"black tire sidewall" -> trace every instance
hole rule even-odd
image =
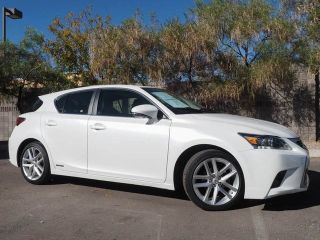
[[[26,181],[30,182],[28,183],[36,184],[38,185],[47,183],[49,181],[51,173],[50,169],[50,165],[48,155],[45,149],[41,143],[39,142],[32,142],[26,145],[21,153],[20,158],[20,166],[22,174]],[[42,153],[44,160],[44,171],[42,175],[39,179],[35,180],[30,180],[25,174],[23,170],[22,163],[22,159],[24,154],[26,150],[30,148],[31,147],[35,147]]]
[[[183,175],[183,184],[185,191],[188,196],[196,205],[205,210],[214,211],[225,210],[230,209],[237,204],[243,199],[244,191],[244,179],[242,171],[240,166],[233,156],[224,152],[217,150],[213,150],[204,150],[195,154],[195,155],[191,157],[185,167]],[[228,161],[233,164],[237,171],[239,175],[239,189],[235,197],[226,204],[214,206],[207,204],[200,200],[196,194],[193,189],[193,174],[196,168],[200,163],[209,158],[214,158],[212,157],[217,157],[222,158]]]

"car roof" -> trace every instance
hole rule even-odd
[[[126,85],[122,84],[124,85],[97,85],[82,87],[75,88],[61,91],[48,94],[40,96],[38,97],[45,103],[38,109],[41,111],[48,111],[50,112],[55,110],[56,112],[56,108],[54,104],[54,100],[60,96],[64,94],[80,91],[95,89],[105,89],[110,88],[110,89],[114,88],[121,89],[128,89],[135,90],[142,93],[143,89],[146,88],[154,88],[158,89],[162,87],[148,86],[130,85]],[[168,108],[156,99],[152,99],[158,104],[156,105],[161,106],[162,110],[165,112],[166,116],[170,119],[170,116],[172,116],[172,114]]]
[[[78,91],[95,89],[102,88],[120,88],[127,89],[140,90],[143,88],[158,88],[153,86],[149,86],[131,85],[120,84],[118,85],[96,85],[81,87],[74,88],[60,91],[39,96],[40,99],[44,99],[55,98],[59,96],[64,94],[73,92]]]

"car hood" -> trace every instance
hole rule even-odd
[[[228,125],[228,130],[235,130],[233,131],[248,133],[253,134],[257,134],[272,135],[287,138],[295,138],[298,136],[294,132],[287,128],[279,124],[267,121],[246,117],[236,115],[212,113],[213,114],[188,114],[180,115],[183,119],[187,120],[188,119],[197,122],[201,122],[200,126],[206,128],[212,126],[219,127],[221,123],[221,127]],[[215,123],[215,125],[211,125]]]

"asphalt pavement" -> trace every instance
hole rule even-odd
[[[100,239],[116,240],[125,239],[136,240],[153,239],[195,240],[208,239],[257,239],[261,240],[272,239],[311,239],[320,240],[320,159],[313,159],[310,168],[310,186],[307,192],[284,196],[265,201],[246,200],[242,205],[233,210],[218,212],[208,212],[201,210],[185,197],[172,191],[162,190],[146,187],[66,177],[55,177],[50,184],[41,186],[29,184],[23,178],[19,169],[14,167],[6,160],[0,160],[0,240],[69,239],[87,239],[91,240]]]

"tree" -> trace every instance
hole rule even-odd
[[[157,34],[151,29],[144,28],[139,19],[139,15],[126,20],[119,26],[112,26],[109,19],[100,22],[99,27],[93,32],[92,47],[92,68],[95,75],[98,75],[102,82],[109,83],[139,83],[143,85],[155,79],[159,78],[157,75],[157,62],[159,59],[159,44]]]
[[[188,18],[186,23],[181,23],[177,18],[166,23],[161,30],[160,35],[160,42],[162,47],[161,58],[161,67],[164,79],[168,83],[178,85],[181,83],[189,82],[190,87],[194,87],[194,81],[203,81],[211,77],[208,68],[211,62],[211,57],[215,47],[215,41],[206,38],[207,36],[199,24]]]
[[[25,37],[18,46],[9,42],[1,43],[0,48],[0,77],[1,81],[0,89],[1,93],[8,96],[12,96],[17,98],[17,106],[21,113],[25,110],[22,105],[23,91],[26,87],[35,89],[38,88],[47,89],[47,91],[53,91],[67,87],[65,77],[58,71],[51,66],[46,55],[43,50],[44,40],[43,36],[32,29],[28,29],[26,32]]]
[[[267,89],[277,93],[279,97],[285,100],[288,98],[287,94],[293,94],[289,90],[293,90],[295,75],[292,66],[297,60],[295,57],[295,48],[299,43],[297,34],[293,23],[283,12],[281,8],[274,8],[269,2],[260,0],[236,1],[213,0],[208,3],[198,2],[194,11],[196,15],[196,21],[206,29],[212,32],[215,39],[217,39],[211,71],[214,81],[204,90],[211,99],[216,98],[229,98],[233,96],[237,101],[240,99],[248,99],[247,103],[253,103],[256,96]]]
[[[90,9],[86,9],[77,15],[71,12],[64,18],[64,21],[58,18],[54,19],[48,29],[54,34],[54,39],[46,41],[46,50],[51,56],[61,71],[68,75],[74,84],[87,85],[96,84],[97,80],[92,73],[91,68],[90,38],[90,37],[96,25],[97,18],[91,16]]]
[[[308,41],[308,47],[300,50],[305,51],[309,54],[307,54],[306,64],[310,69],[314,75],[315,85],[315,102],[314,100],[315,108],[315,113],[316,135],[316,141],[320,140],[320,108],[319,104],[320,92],[320,34],[320,0],[308,0],[299,2],[295,5],[298,13],[302,14],[301,18],[301,22],[303,29],[303,37]]]

